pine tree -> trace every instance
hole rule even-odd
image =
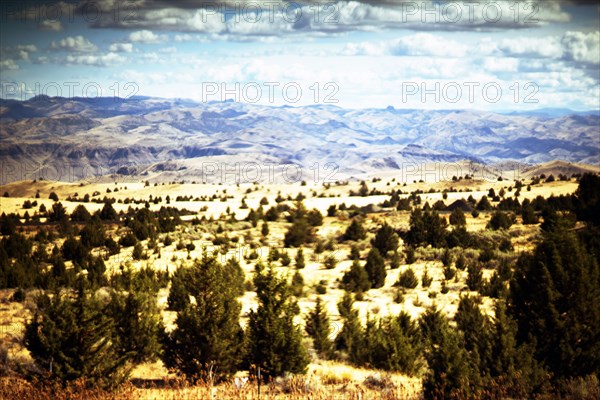
[[[237,291],[231,287],[229,280],[231,275],[216,259],[205,252],[201,260],[194,263],[185,273],[186,281],[184,285],[188,295],[195,297],[195,303],[189,303],[177,313],[176,328],[165,336],[163,361],[168,368],[180,371],[189,379],[215,377],[219,380],[225,378],[236,372],[241,360],[243,335],[239,322],[241,306],[237,300]]]
[[[315,308],[307,315],[305,330],[308,335],[313,338],[313,346],[319,356],[327,359],[332,357],[332,350],[333,352],[332,342],[330,338],[331,332],[330,320],[325,309],[323,308],[321,298],[317,297]]]
[[[369,252],[367,256],[367,260],[365,265],[365,269],[369,278],[370,283],[372,288],[377,288],[382,287],[385,283],[386,273],[384,260],[375,246]]]
[[[248,364],[261,368],[262,375],[265,379],[282,375],[287,372],[294,373],[305,373],[309,360],[306,350],[302,344],[302,336],[299,327],[294,324],[294,316],[297,310],[296,304],[291,296],[290,289],[285,279],[279,278],[271,267],[265,268],[259,264],[254,279],[258,301],[258,310],[250,312],[248,326]]]

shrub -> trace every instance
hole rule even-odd
[[[424,271],[421,279],[422,287],[426,288],[430,286],[433,280],[433,278],[428,274],[428,270],[426,268]]]
[[[398,279],[397,284],[398,286],[409,289],[413,289],[417,287],[418,285],[418,280],[412,268],[407,268],[406,270],[401,273]]]
[[[337,260],[334,255],[331,254],[327,256],[324,261],[324,267],[327,269],[333,269],[335,268],[337,264]]]

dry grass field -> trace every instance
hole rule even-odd
[[[246,280],[251,279],[256,260],[247,260],[252,238],[261,238],[261,224],[254,228],[244,220],[249,210],[242,203],[255,210],[266,198],[265,210],[276,203],[277,196],[294,199],[302,193],[307,209],[317,208],[324,216],[331,205],[360,206],[377,205],[390,197],[386,195],[361,197],[348,195],[350,191],[358,191],[360,184],[356,181],[327,185],[313,183],[216,185],[189,183],[155,183],[133,182],[91,183],[33,182],[12,183],[1,187],[0,193],[7,193],[8,197],[0,197],[0,213],[33,214],[43,203],[49,210],[54,202],[48,198],[53,191],[69,212],[82,203],[91,212],[101,209],[103,203],[68,201],[67,197],[101,199],[105,196],[116,200],[114,207],[117,212],[145,204],[124,204],[125,199],[148,200],[153,211],[167,204],[165,198],[170,197],[169,206],[193,212],[183,220],[204,216],[209,220],[200,224],[185,223],[169,234],[175,240],[167,247],[159,239],[158,250],[148,251],[148,260],[135,261],[131,256],[132,248],[126,248],[106,260],[107,273],[114,273],[123,264],[129,263],[133,268],[150,267],[171,272],[201,256],[203,249],[217,253],[222,261],[233,257],[239,261],[246,274]],[[275,382],[262,388],[261,399],[391,399],[418,398],[420,391],[420,378],[356,368],[341,362],[321,361],[315,357],[306,376]],[[407,265],[388,271],[384,287],[367,291],[355,305],[359,310],[361,317],[394,314],[405,310],[415,319],[430,305],[435,305],[450,317],[455,313],[461,295],[470,293],[466,284],[467,272],[458,270],[455,278],[448,282],[447,293],[442,293],[443,267],[439,259],[439,250],[428,248],[417,251],[418,261],[410,266],[420,280],[425,270],[433,279],[431,286],[404,290],[399,300],[394,284]],[[312,246],[304,248],[306,267],[300,271],[305,281],[304,295],[299,300],[300,314],[296,321],[301,324],[319,294],[330,316],[333,336],[342,328],[336,305],[345,291],[340,288],[341,277],[351,264],[349,245],[335,241],[350,223],[346,213],[332,217],[325,217],[316,235],[325,241],[334,240],[335,249],[317,254]],[[258,388],[254,382],[239,389],[231,382],[213,387],[207,384],[190,387],[166,370],[160,362],[138,366],[133,372],[131,382],[109,397],[120,399],[258,399]],[[402,182],[394,176],[384,176],[380,181],[366,180],[368,188],[380,191],[401,190],[406,194],[420,189],[422,201],[431,205],[440,200],[447,206],[458,200],[472,196],[477,200],[493,188],[497,194],[503,189],[506,197],[515,195],[514,181],[477,179],[430,182]],[[22,343],[24,325],[31,314],[29,309],[37,292],[30,290],[24,302],[10,302],[13,290],[2,290],[0,294],[0,340],[3,346],[5,362],[16,365],[30,362],[30,358]],[[51,388],[33,388],[30,383],[14,378],[3,378],[0,382],[0,397],[19,399],[31,398],[31,392],[38,398],[104,398],[107,394],[73,390],[73,394],[53,392]],[[575,180],[543,182],[526,189],[529,179],[525,179],[519,200],[573,193],[578,188]],[[365,226],[371,238],[377,227],[386,222],[397,228],[409,228],[409,212],[382,210],[376,208],[365,217]],[[505,234],[513,245],[515,258],[520,252],[530,250],[540,234],[538,225],[523,225],[518,220]],[[261,240],[261,246],[256,250],[260,260],[265,261],[271,247],[283,248],[283,238],[289,223],[281,221],[269,222],[269,234]],[[473,232],[484,230],[491,215],[483,211],[477,218],[467,213],[467,230]],[[168,288],[159,292],[158,300],[167,329],[173,328],[174,312],[166,310]],[[243,325],[250,310],[256,307],[256,293],[248,290],[241,299]],[[236,245],[224,252],[212,243],[217,231],[222,230]],[[326,269],[322,261],[331,254],[339,261],[334,269]],[[193,251],[177,250],[176,244],[179,240],[196,245]],[[283,275],[291,277],[295,268],[279,266],[277,270]],[[492,312],[493,299],[485,297],[482,304],[484,310]],[[23,204],[26,200],[37,201],[37,207],[25,211]],[[113,225],[109,231],[116,236],[122,234],[122,228]],[[368,242],[361,242],[362,257],[368,252]],[[192,201],[176,201],[177,196],[192,196]],[[287,249],[289,256],[294,259],[296,249]],[[483,270],[484,278],[488,278],[493,271]],[[155,205],[151,200],[161,196],[162,201]],[[474,257],[476,253],[465,251],[465,257]],[[216,200],[199,200],[215,195]],[[441,212],[442,217],[449,218],[449,212]],[[229,223],[233,214],[238,222]],[[291,206],[294,200],[285,200]]]

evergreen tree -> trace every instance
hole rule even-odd
[[[345,351],[350,361],[355,364],[360,365],[361,361],[363,358],[362,353],[364,349],[364,343],[362,329],[360,323],[358,311],[352,307],[354,300],[350,293],[346,292],[338,304],[338,310],[343,321],[343,326],[336,338],[335,343],[337,350]]]
[[[405,315],[398,318],[388,316],[378,320],[368,318],[364,332],[365,341],[364,342],[365,347],[361,353],[363,358],[359,364],[373,368],[382,369],[388,371],[395,371],[411,375],[416,373],[421,365],[418,362],[420,351],[420,344],[417,336],[405,327],[411,327],[412,323],[409,316]],[[407,317],[407,321],[402,320]]]
[[[491,360],[490,325],[489,319],[481,312],[476,298],[467,296],[461,296],[456,314],[454,318],[458,329],[463,333],[463,346],[467,353],[470,365],[473,369],[473,375],[470,380],[470,385],[474,389],[478,387],[483,389],[483,382],[490,374],[488,362]]]
[[[302,248],[299,248],[296,255],[295,260],[295,264],[297,269],[303,269],[305,266],[305,262]]]
[[[406,241],[410,244],[414,246],[429,244],[436,248],[445,245],[446,228],[447,224],[446,220],[444,218],[440,217],[437,211],[428,210],[422,211],[418,208],[415,208],[412,212],[410,218],[410,228],[406,235]]]
[[[181,311],[185,309],[190,302],[189,292],[186,287],[187,279],[187,268],[181,266],[174,274],[171,280],[171,286],[169,292],[168,299],[167,297],[168,310],[173,311]]]
[[[461,344],[462,340],[461,335],[450,328],[445,317],[439,315],[438,310],[429,310],[421,316],[420,324],[426,340],[425,357],[428,365],[429,371],[423,380],[423,394],[426,399],[436,399],[467,398],[471,397],[469,382],[469,378],[472,374],[467,355]]]
[[[117,213],[114,209],[111,202],[110,201],[106,201],[105,200],[104,205],[99,214],[100,219],[106,221],[117,221],[119,217]]]
[[[522,212],[521,213],[523,224],[526,225],[534,224],[538,223],[538,218],[532,206],[526,206],[522,208]]]
[[[385,284],[386,272],[384,260],[380,254],[377,248],[373,247],[369,252],[367,256],[367,260],[365,265],[365,269],[369,278],[370,283],[372,288],[377,288],[381,287]]]
[[[354,260],[352,264],[350,269],[344,274],[342,278],[342,282],[346,290],[353,292],[365,292],[369,290],[371,286],[370,280],[368,275],[365,269],[358,260]]]
[[[516,398],[533,398],[535,394],[539,394],[547,391],[547,375],[534,358],[534,346],[528,343],[519,345],[517,341],[517,323],[506,313],[506,307],[504,301],[498,301],[495,307],[495,317],[491,325],[490,340],[490,352],[487,369],[491,378],[491,384],[486,385],[491,392],[491,398],[509,397]]]
[[[90,213],[88,211],[85,206],[80,204],[74,210],[71,214],[71,220],[74,222],[86,223],[91,217]]]
[[[466,282],[469,289],[473,291],[477,291],[481,290],[483,282],[483,278],[482,267],[480,262],[471,262],[467,268],[467,273],[468,273]]]
[[[163,361],[168,368],[178,370],[191,379],[208,377],[213,373],[219,380],[234,374],[241,362],[243,334],[239,321],[241,307],[237,299],[237,291],[231,287],[229,280],[232,276],[216,259],[205,252],[201,261],[196,260],[185,274],[186,283],[184,286],[188,295],[194,297],[195,303],[189,303],[177,313],[176,328],[165,336]]]
[[[127,354],[133,363],[137,364],[156,360],[161,351],[160,338],[164,330],[161,314],[156,303],[156,291],[140,291],[130,290],[128,294],[114,292],[109,307],[110,313],[115,325],[115,340],[120,353]]]
[[[579,186],[575,194],[575,211],[578,217],[578,219],[592,224],[596,226],[600,226],[600,177],[596,174],[586,173],[579,179]]]
[[[488,211],[492,209],[493,208],[490,202],[489,201],[487,196],[482,196],[479,202],[477,203],[476,208],[479,211]]]
[[[385,222],[377,232],[372,242],[373,247],[377,249],[380,255],[384,256],[385,258],[390,251],[395,251],[398,247],[399,242],[399,238],[397,234],[391,226],[386,223]]]
[[[303,244],[312,242],[314,237],[313,228],[309,224],[305,217],[301,217],[294,220],[292,224],[286,233],[284,237],[284,243],[285,247],[298,247]]]
[[[397,286],[398,286],[409,289],[413,289],[417,287],[418,285],[418,279],[412,268],[411,269],[410,267],[401,273],[399,277],[397,282]]]
[[[299,327],[294,324],[294,316],[297,310],[296,304],[291,296],[290,289],[285,279],[279,278],[271,267],[265,268],[259,265],[254,278],[258,302],[258,310],[250,312],[248,326],[248,364],[261,368],[262,376],[266,379],[271,377],[280,376],[287,372],[294,373],[305,373],[309,360],[306,350],[302,344],[302,336]]]
[[[593,252],[583,244],[575,232],[571,231],[559,217],[553,228],[544,234],[543,240],[535,249],[532,255],[524,254],[519,258],[511,284],[510,309],[518,324],[519,342],[523,343],[534,339],[536,359],[545,364],[556,379],[585,376],[600,370],[600,307],[598,301],[600,297],[600,276],[598,264]]]
[[[343,240],[350,240],[357,241],[365,239],[367,234],[360,220],[356,218],[353,218],[351,223],[346,230],[343,236]]]
[[[464,212],[459,208],[455,208],[450,215],[449,220],[450,224],[453,225],[463,226],[466,225],[466,218]]]
[[[492,215],[486,227],[493,230],[508,229],[514,222],[514,216],[509,215],[505,212],[501,211],[495,211]]]
[[[307,333],[313,340],[313,346],[319,355],[320,356],[326,359],[331,358],[333,349],[331,338],[330,340],[331,330],[330,321],[326,311],[323,307],[320,297],[317,297],[315,308],[307,315],[305,329]]]
[[[108,387],[122,383],[128,377],[128,355],[120,352],[114,337],[114,322],[108,315],[106,308],[85,286],[84,280],[79,280],[77,293],[55,293],[51,298],[44,294],[37,299],[33,319],[27,324],[25,334],[25,346],[30,352],[38,368],[51,378],[66,382],[84,378],[91,384]]]

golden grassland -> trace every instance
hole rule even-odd
[[[215,252],[221,250],[211,244],[220,225],[229,238],[237,238],[236,246],[220,256],[222,260],[232,257],[237,258],[246,273],[246,279],[251,279],[256,260],[246,260],[250,238],[261,238],[261,223],[254,229],[246,222],[227,223],[224,213],[228,207],[238,219],[243,219],[249,210],[240,208],[243,197],[248,207],[256,209],[263,197],[269,200],[265,210],[274,205],[277,195],[296,197],[300,192],[306,197],[303,202],[307,208],[318,208],[324,215],[331,204],[341,204],[363,206],[380,203],[390,196],[349,197],[348,192],[360,188],[357,182],[327,187],[315,184],[265,185],[243,184],[239,185],[163,184],[146,186],[140,182],[95,183],[19,182],[0,187],[0,193],[9,192],[9,197],[0,197],[0,212],[24,214],[23,201],[37,199],[38,207],[28,210],[31,216],[43,203],[49,210],[54,202],[48,199],[49,192],[55,192],[69,212],[82,203],[91,213],[101,208],[103,204],[65,201],[68,196],[89,194],[93,198],[109,197],[118,200],[162,197],[163,201],[156,205],[151,203],[150,208],[157,209],[166,205],[164,199],[168,194],[171,199],[169,206],[193,211],[217,221],[198,225],[185,224],[170,234],[175,243],[165,247],[160,239],[158,250],[148,252],[148,260],[135,261],[131,257],[132,248],[126,248],[106,261],[109,273],[117,271],[121,264],[128,263],[134,268],[149,267],[171,271],[202,256],[203,247]],[[238,390],[232,382],[213,387],[208,384],[189,386],[165,370],[161,363],[139,365],[133,372],[131,382],[112,394],[86,389],[82,386],[60,389],[29,383],[21,379],[7,377],[0,379],[0,398],[13,399],[109,398],[126,399],[259,399],[255,383]],[[369,387],[367,378],[379,375],[377,371],[354,368],[341,362],[325,362],[314,358],[307,375],[262,387],[261,399],[393,399],[418,398],[420,391],[420,378],[393,374],[386,375],[378,381],[389,382],[387,387]],[[397,290],[393,285],[407,265],[389,271],[383,288],[370,290],[355,304],[361,316],[395,314],[403,310],[417,318],[428,306],[435,305],[451,317],[456,311],[460,296],[469,293],[466,283],[467,272],[458,270],[455,278],[448,282],[448,293],[442,295],[443,268],[435,249],[428,248],[419,251],[419,260],[410,266],[420,279],[425,270],[433,279],[431,286],[405,290],[401,302],[394,302]],[[350,246],[340,242],[333,251],[316,254],[313,248],[303,248],[307,266],[300,271],[305,281],[305,294],[299,300],[300,314],[296,320],[300,324],[319,296],[315,288],[321,283],[326,287],[326,293],[320,295],[331,318],[333,335],[342,327],[336,305],[344,292],[339,287],[340,278],[352,263],[348,259]],[[446,205],[470,195],[478,199],[492,188],[498,193],[503,188],[507,197],[514,195],[514,181],[462,180],[458,182],[411,183],[403,184],[389,178],[376,182],[367,181],[368,188],[384,191],[399,189],[406,193],[423,189],[422,202],[432,204],[443,199],[442,191],[452,189],[460,191],[447,193]],[[23,303],[10,302],[11,290],[0,291],[0,340],[6,351],[6,362],[18,364],[32,362],[22,344],[24,325],[29,317],[35,291],[31,291]],[[523,225],[518,220],[507,233],[515,249],[515,257],[519,252],[530,250],[539,234],[539,226]],[[523,186],[519,199],[574,193],[577,188],[576,181],[557,181],[532,186],[530,192]],[[396,227],[409,228],[409,212],[393,211],[366,215],[365,225],[371,236],[378,226],[385,221]],[[271,246],[283,247],[283,238],[289,223],[269,222],[269,235],[261,240],[262,246],[256,250],[264,262]],[[318,237],[326,240],[338,238],[349,224],[347,216],[326,217],[317,232]],[[467,229],[472,232],[484,230],[490,215],[482,212],[476,219],[467,213]],[[165,310],[168,289],[159,291],[158,302],[168,329],[173,327],[174,313]],[[255,293],[248,291],[241,299],[243,324],[249,310],[255,307]],[[177,196],[213,196],[233,196],[224,200],[175,202]],[[337,267],[329,270],[323,266],[323,259],[331,253],[338,259]],[[178,240],[195,243],[195,251],[176,250]],[[279,266],[278,271],[291,277],[296,268]],[[483,298],[483,310],[491,311],[493,299]],[[116,202],[113,207],[118,211],[124,211],[131,206]],[[123,228],[112,226],[110,233],[118,236]],[[368,251],[368,240],[361,243],[363,257]],[[296,249],[287,249],[289,256],[294,259]],[[492,270],[484,270],[484,278],[491,276]],[[447,219],[450,213],[442,213]]]

